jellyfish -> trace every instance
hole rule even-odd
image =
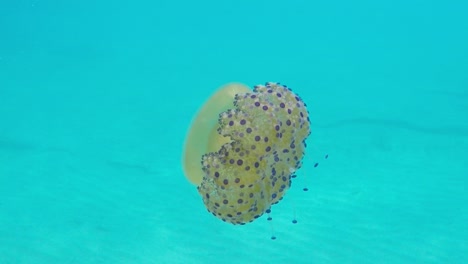
[[[291,185],[291,180],[301,166],[306,146],[305,140],[310,134],[309,114],[303,100],[289,88],[278,83],[269,82],[264,85],[256,85],[253,90],[242,84],[236,83],[228,84],[221,88],[205,103],[192,123],[186,140],[183,161],[184,172],[187,179],[196,186],[206,208],[210,213],[223,221],[236,225],[241,225],[252,222],[264,214],[270,212],[272,206],[282,200]]]

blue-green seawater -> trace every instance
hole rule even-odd
[[[157,0],[153,1],[97,1],[18,0],[0,2],[0,264],[188,263],[468,263],[468,5],[466,1],[363,1],[250,0],[198,1]],[[245,226],[234,226],[221,221],[207,212],[195,186],[186,181],[181,164],[184,141],[192,119],[207,98],[220,86],[234,80],[251,86],[269,81],[285,83],[308,104],[312,130],[303,164],[284,199],[272,208],[272,222],[264,216]]]

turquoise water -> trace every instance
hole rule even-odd
[[[74,1],[23,0],[0,2],[0,263],[279,263],[468,263],[468,17],[468,6],[465,1],[169,1]],[[184,139],[193,116],[206,99],[220,86],[233,80],[252,86],[269,81],[278,81],[291,87],[308,105],[312,123],[312,130],[303,167],[283,201],[273,207],[271,223],[264,216],[245,226],[235,226],[222,222],[207,212],[195,187],[186,180],[182,171],[181,160]],[[299,223],[291,224],[295,213]]]

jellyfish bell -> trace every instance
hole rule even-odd
[[[204,154],[217,151],[221,148],[222,145],[230,141],[230,138],[219,135],[217,131],[219,126],[218,122],[219,114],[227,110],[234,108],[234,99],[237,94],[249,92],[251,91],[248,87],[240,83],[230,83],[221,87],[205,102],[192,122],[190,129],[186,138],[183,159],[183,168],[186,178],[193,184],[197,186],[201,183],[204,175],[201,164],[201,159]]]
[[[291,185],[291,179],[295,172],[301,167],[305,149],[305,141],[311,132],[308,112],[302,99],[285,86],[278,83],[270,83],[255,86],[252,91],[245,85],[234,83],[220,88],[202,107],[193,121],[186,140],[183,162],[184,171],[188,180],[196,186],[208,211],[221,220],[234,224],[245,224],[253,221],[265,213],[270,214],[272,206],[281,200]]]

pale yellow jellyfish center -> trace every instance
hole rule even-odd
[[[201,184],[204,175],[201,164],[201,157],[206,153],[218,151],[224,143],[229,142],[229,137],[220,136],[217,131],[219,127],[219,114],[229,109],[234,108],[234,99],[236,94],[252,91],[246,86],[239,83],[230,83],[222,87],[209,98],[202,107],[193,121],[185,142],[185,147],[183,157],[183,167],[185,175],[190,182],[197,186]]]

